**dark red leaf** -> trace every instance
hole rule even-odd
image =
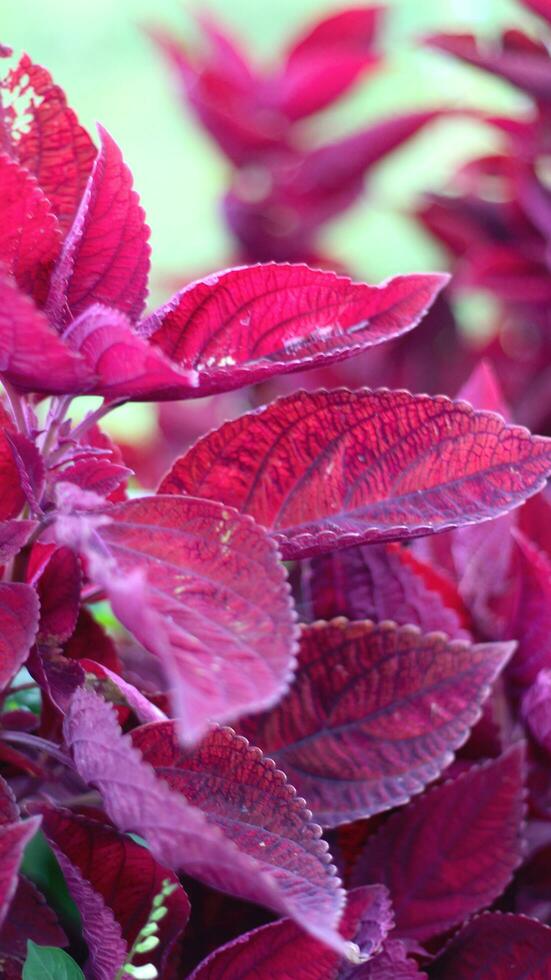
[[[390,939],[385,943],[382,951],[368,963],[365,973],[358,976],[363,980],[423,980],[427,980],[427,974],[421,971],[414,960],[407,957],[407,945],[397,939]]]
[[[0,374],[17,387],[25,391],[47,394],[79,393],[92,389],[95,377],[79,354],[67,347],[42,313],[37,309],[29,298],[17,290],[9,279],[0,276]]]
[[[551,755],[551,669],[540,671],[532,685],[527,690],[522,700],[522,714],[532,734],[538,743]]]
[[[352,282],[349,278],[299,265],[269,264],[236,268],[191,284],[145,322],[143,331],[177,366],[200,373],[195,396],[237,388],[278,374],[302,370],[345,359],[384,341],[405,333],[417,325],[447,281],[448,276],[437,274],[397,276],[376,287]]]
[[[75,660],[80,660],[89,656],[93,652],[95,660],[102,665],[119,674],[122,670],[114,642],[102,626],[86,608],[81,608],[74,631],[68,642],[64,645],[63,650],[65,657]]]
[[[12,152],[23,166],[34,175],[56,214],[64,231],[70,226],[93,166],[96,150],[89,136],[79,124],[75,114],[67,105],[65,94],[60,87],[54,84],[49,74],[43,67],[33,64],[27,55],[23,55],[18,65],[1,84],[3,101],[14,100],[5,113]],[[18,111],[18,104],[26,105],[24,113]]]
[[[67,938],[54,913],[48,906],[43,896],[30,880],[20,877],[9,911],[9,915],[0,929],[0,962],[3,956],[8,956],[22,960],[26,959],[28,939],[41,945],[62,947],[67,945]]]
[[[412,562],[410,552],[398,545],[368,545],[349,548],[311,560],[304,569],[303,582],[309,619],[330,619],[337,615],[343,615],[350,619],[392,620],[401,625],[414,624],[424,632],[440,629],[453,639],[468,639],[468,633],[462,626],[457,612],[446,604],[446,599],[450,598],[449,590],[443,593],[427,586],[421,572],[426,570],[431,577],[430,585],[440,585],[434,572],[417,560]]]
[[[73,225],[66,239],[59,262],[53,275],[48,307],[53,317],[65,316],[65,306],[75,318],[93,303],[103,303],[114,307],[134,320],[141,316],[145,303],[150,260],[149,232],[137,194],[133,189],[131,173],[124,163],[120,149],[105,130],[99,126],[102,145],[97,157]]]
[[[336,930],[344,898],[318,827],[310,821],[310,813],[271,761],[229,730],[217,730],[208,735],[195,752],[185,754],[178,746],[174,722],[159,723],[135,730],[132,742],[120,732],[112,708],[90,691],[77,690],[64,725],[66,741],[73,753],[78,772],[85,781],[100,788],[108,816],[123,831],[133,831],[145,839],[155,859],[168,867],[181,869],[220,890],[265,905],[291,917],[307,931],[341,953],[350,952]]]
[[[32,176],[4,153],[0,153],[0,261],[5,269],[12,274],[19,287],[32,296],[38,303],[46,299],[49,277],[61,247],[61,236],[57,220],[52,212],[48,201]]]
[[[0,690],[4,689],[26,660],[37,633],[39,616],[39,605],[36,592],[30,585],[18,583],[0,583]]]
[[[85,312],[71,323],[63,334],[68,346],[82,357],[95,381],[90,393],[102,395],[109,400],[150,400],[173,399],[193,396],[197,383],[196,371],[179,368],[168,360],[159,349],[151,345],[136,332],[127,316],[117,310],[96,304],[87,308]]]
[[[430,974],[431,980],[474,980],[479,977],[489,980],[547,980],[551,973],[551,929],[535,920],[519,915],[505,915],[497,913],[486,913],[472,920],[452,941],[432,966]]]
[[[5,824],[17,822],[19,819],[19,810],[12,791],[8,783],[0,776],[0,827]]]
[[[40,825],[40,818],[33,817],[23,822],[10,823],[0,826],[0,926],[3,923],[16,890],[18,881],[18,873],[25,846],[37,831]]]
[[[306,934],[291,920],[283,919],[240,936],[209,956],[191,975],[190,980],[258,980],[262,975],[300,980],[346,980],[354,976],[363,977],[364,966],[359,969],[342,960],[336,953],[319,944],[313,937]],[[349,893],[340,928],[341,934],[358,945],[362,956],[370,958],[379,951],[385,938],[392,926],[392,912],[386,889],[375,885],[354,890]]]
[[[493,680],[513,652],[514,644],[468,645],[435,633],[423,636],[414,626],[398,627],[391,623],[352,622],[340,619],[303,628],[297,672],[293,687],[273,710],[241,722],[239,731],[271,757],[305,798],[322,826],[334,826],[359,819],[404,803],[438,775],[452,760],[454,750],[463,744],[481,712],[480,707]]]
[[[271,530],[285,558],[309,556],[352,544],[410,538],[489,519],[512,509],[541,488],[551,469],[551,440],[530,435],[525,429],[506,425],[498,415],[474,412],[467,403],[397,391],[340,391],[298,392],[226,424],[203,438],[176,462],[160,487],[160,493],[190,494],[220,500],[251,516]]]
[[[354,883],[381,882],[389,888],[395,913],[398,936],[421,940],[440,934],[466,917],[490,904],[505,888],[520,861],[521,851],[520,835],[523,810],[523,746],[516,745],[498,759],[471,769],[456,779],[435,788],[390,818],[383,828],[370,839],[355,868]]]
[[[33,583],[37,590],[40,603],[40,616],[39,637],[40,641],[57,644],[65,642],[71,635],[75,628],[80,605],[81,572],[78,558],[72,550],[66,547],[61,547],[54,550],[43,569]]]
[[[169,684],[171,699],[182,737],[190,743],[199,738],[212,720],[225,721],[273,705],[286,690],[294,667],[295,625],[284,571],[270,538],[251,521],[217,503],[195,499],[157,496],[130,501],[113,507],[105,515],[111,520],[97,531],[103,550],[87,552],[92,556],[91,575],[107,591],[117,617],[161,662]],[[112,560],[106,560],[106,549]]]
[[[524,687],[533,683],[541,669],[551,669],[551,559],[537,548],[522,532],[516,530],[512,533],[514,537],[513,558],[513,571],[516,575],[516,596],[513,589],[509,599],[507,611],[509,615],[509,634],[518,640],[518,647],[511,665],[511,674],[515,681]]]
[[[186,926],[190,908],[186,895],[175,874],[158,864],[148,850],[114,829],[68,811],[44,807],[40,811],[42,815],[42,828],[60,864],[72,896],[83,917],[83,930],[97,980],[110,980],[121,966],[140,930],[147,922],[154,898],[160,892],[163,881],[167,878],[178,887],[164,902],[169,911],[159,922],[159,947],[147,955],[146,961],[154,963],[163,977],[165,967]],[[110,945],[110,930],[117,941]],[[144,961],[139,955],[134,962],[138,965]],[[107,931],[103,928],[108,921]]]

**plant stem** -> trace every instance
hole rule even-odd
[[[18,431],[28,436],[29,434],[25,415],[24,406],[22,400],[23,396],[9,383],[4,378],[2,381],[12,412]]]
[[[29,733],[16,731],[0,731],[0,737],[4,740],[29,747],[46,753],[73,770],[75,765],[69,755],[53,743],[47,740]]]

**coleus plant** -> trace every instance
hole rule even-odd
[[[320,251],[320,236],[324,226],[359,200],[364,191],[365,178],[381,160],[412,137],[438,115],[437,110],[417,111],[382,119],[344,137],[320,145],[306,129],[306,121],[336,103],[364,78],[379,70],[385,62],[379,40],[386,13],[380,5],[347,7],[314,23],[287,44],[277,65],[258,67],[224,28],[205,13],[196,17],[201,45],[186,43],[160,27],[149,31],[175,76],[178,94],[220,149],[232,167],[232,184],[223,201],[223,215],[237,246],[237,258],[246,261],[299,261],[332,266],[335,261]]]
[[[551,442],[462,401],[384,390],[296,392],[210,432],[173,465],[155,495],[127,497],[128,469],[97,422],[122,402],[196,398],[347,358],[415,327],[447,279],[440,274],[400,276],[374,287],[302,265],[258,265],[227,270],[186,287],[159,310],[143,317],[149,267],[148,227],[118,146],[103,129],[97,150],[47,72],[24,56],[2,82],[0,173],[0,374],[4,390],[0,422],[0,622],[0,851],[0,957],[4,976],[32,978],[54,969],[79,974],[78,960],[91,978],[256,976],[408,978],[468,967],[506,936],[510,959],[537,954],[541,977],[549,965],[549,928],[532,916],[491,914],[469,918],[497,901],[521,863],[526,761],[518,730],[499,741],[484,714],[516,646],[507,636],[474,643],[462,605],[453,589],[435,569],[427,585],[415,555],[399,580],[408,620],[399,624],[382,575],[361,585],[374,595],[373,623],[361,612],[298,626],[295,605],[309,614],[298,572],[315,574],[316,564],[372,551],[383,560],[389,542],[409,541],[505,515],[542,490],[551,469]],[[32,860],[21,866],[24,848],[40,827],[80,917],[80,930],[65,909],[61,923],[32,880]],[[102,405],[79,422],[73,419],[72,399],[83,393],[99,396]],[[94,613],[105,598],[126,632],[108,633]],[[546,722],[524,702],[522,712],[541,733]],[[347,897],[320,826],[330,835]]]
[[[452,288],[458,295],[480,290],[491,296],[497,308],[492,335],[483,354],[493,362],[518,420],[547,432],[551,423],[549,388],[550,329],[548,311],[551,286],[549,247],[551,234],[548,159],[550,143],[551,63],[548,41],[551,22],[551,5],[545,0],[520,0],[523,6],[540,18],[533,33],[509,28],[496,41],[479,40],[472,34],[435,34],[426,40],[431,48],[481,69],[507,82],[532,102],[531,108],[522,115],[508,117],[479,114],[499,134],[500,142],[494,153],[466,162],[452,179],[445,193],[428,193],[417,213],[425,228],[443,244],[451,257],[454,276]],[[460,335],[456,335],[457,357],[462,356]]]

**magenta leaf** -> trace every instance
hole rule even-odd
[[[471,980],[476,977],[482,977],[486,980],[507,980],[519,977],[528,980],[548,980],[551,969],[551,929],[539,922],[521,915],[485,913],[470,921],[451,942],[431,967],[431,980],[447,980],[452,977],[456,980]]]
[[[287,696],[270,712],[243,721],[238,730],[271,757],[305,798],[321,826],[337,826],[402,804],[437,776],[452,760],[454,751],[466,740],[469,730],[480,716],[480,708],[491,684],[512,653],[514,644],[488,644],[473,646],[457,641],[448,641],[443,634],[422,635],[414,626],[398,628],[392,623],[349,622],[340,619],[303,628],[296,679]]]
[[[8,522],[6,526],[6,533],[8,537],[7,544],[9,539],[9,528],[10,518],[17,517],[25,502],[25,496],[20,481],[19,470],[13,454],[10,436],[15,435],[16,430],[12,420],[5,408],[0,402],[0,522]],[[17,527],[17,523],[13,521],[13,529]],[[0,548],[4,547],[3,539]],[[1,551],[0,558],[3,558]]]
[[[382,13],[382,7],[359,7],[342,10],[318,22],[294,43],[288,51],[283,71],[272,82],[277,108],[289,119],[295,121],[323,109],[344,94],[366,69],[376,65],[378,60],[373,48]]]
[[[521,859],[521,831],[523,811],[523,746],[517,744],[497,759],[471,769],[456,779],[438,786],[391,817],[381,830],[369,840],[354,870],[354,884],[376,881],[386,885],[392,898],[398,936],[421,940],[437,935],[488,905],[504,890]]]
[[[216,502],[159,496],[129,501],[105,511],[110,521],[97,531],[103,550],[94,551],[94,538],[87,547],[92,560],[91,575],[106,590],[118,618],[144,646],[159,658],[170,686],[170,697],[183,739],[191,743],[202,735],[212,720],[224,721],[273,705],[287,689],[294,667],[295,627],[286,578],[275,547],[262,528]]]
[[[551,669],[546,669],[539,672],[533,684],[527,690],[522,700],[522,716],[536,741],[551,755]]]
[[[257,980],[267,970],[274,977],[292,977],[296,980],[347,980],[364,975],[358,968],[343,960],[333,951],[319,944],[313,937],[306,934],[292,921],[284,919],[240,936],[209,956],[191,975],[190,980]],[[340,927],[341,935],[357,944],[363,959],[369,960],[379,951],[386,936],[392,927],[392,911],[385,887],[374,885],[353,890],[349,894]]]
[[[534,544],[520,531],[514,529],[513,568],[517,584],[509,598],[507,611],[509,615],[509,635],[514,636],[518,641],[517,651],[511,665],[511,675],[518,684],[526,686],[534,682],[540,670],[551,668],[551,559]]]
[[[61,88],[54,84],[48,71],[41,66],[33,64],[27,55],[23,55],[18,65],[0,84],[5,108],[4,120],[7,125],[9,146],[16,159],[34,175],[65,232],[70,226],[92,168],[96,150],[89,136],[79,123],[74,112],[68,107],[65,95]],[[25,107],[24,114],[17,112],[20,105]]]
[[[186,894],[174,874],[161,866],[147,849],[110,827],[65,810],[41,807],[42,829],[60,864],[72,896],[82,914],[84,934],[97,980],[111,980],[124,961],[140,930],[147,922],[154,898],[161,890],[165,878],[178,887],[165,901],[168,912],[159,922],[159,944],[155,953],[147,954],[146,961],[154,963],[162,976],[166,976],[165,969],[187,923],[190,909]],[[143,961],[143,954],[134,961],[137,966]]]
[[[49,276],[59,253],[61,245],[61,236],[57,220],[52,212],[48,201],[32,176],[4,153],[0,152],[0,263],[14,278],[19,287],[40,302],[44,300],[47,292]]]
[[[42,313],[37,309],[29,298],[17,290],[9,279],[0,276],[0,376],[24,391],[48,394],[78,393],[92,389],[95,378],[80,355],[67,347]]]
[[[399,545],[361,545],[312,559],[303,573],[303,590],[305,594],[308,617],[312,619],[330,619],[340,614],[352,619],[392,620],[401,625],[416,624],[424,633],[439,629],[453,639],[468,639],[468,632],[462,628],[458,613],[446,604],[447,595],[426,584],[420,569],[431,573],[430,584],[436,586],[440,584],[432,570],[417,560],[413,562],[409,551]]]
[[[132,470],[118,463],[113,462],[106,458],[93,458],[81,460],[63,469],[59,475],[60,481],[74,483],[82,489],[95,493],[100,496],[107,497],[123,484],[132,474]]]
[[[159,723],[135,730],[131,739],[122,735],[112,708],[94,693],[81,689],[75,693],[63,730],[80,776],[100,790],[108,816],[121,831],[133,831],[145,839],[155,859],[167,867],[184,870],[215,888],[267,906],[294,919],[305,930],[342,954],[351,950],[336,931],[344,898],[318,827],[311,822],[309,811],[271,761],[229,730],[214,730],[195,751],[186,754],[179,748],[174,722]]]
[[[39,616],[39,605],[36,592],[30,585],[18,583],[0,583],[0,690],[4,689],[26,660],[37,633]]]
[[[33,817],[23,822],[5,823],[0,826],[0,927],[4,921],[18,884],[18,873],[25,846],[37,831],[40,825],[40,818]]]
[[[15,556],[28,541],[31,535],[37,526],[37,522],[33,520],[10,520],[6,521],[0,521],[0,561],[5,562]]]
[[[249,515],[271,531],[285,558],[306,557],[348,545],[414,537],[485,520],[511,510],[542,487],[551,469],[551,440],[530,435],[525,429],[506,425],[498,415],[474,412],[466,403],[397,391],[363,389],[352,392],[342,389],[329,392],[298,392],[228,423],[204,437],[176,462],[161,484],[160,493],[189,494],[219,500]]]
[[[150,259],[149,232],[138,197],[132,186],[132,178],[117,145],[103,128],[99,127],[102,144],[73,224],[65,242],[59,262],[53,274],[48,306],[52,316],[57,317],[64,314],[66,305],[72,316],[77,316],[93,303],[102,303],[113,306],[134,320],[140,316],[145,305]]]
[[[277,374],[302,370],[345,359],[384,341],[401,335],[417,325],[447,281],[447,276],[436,274],[398,276],[377,286],[355,283],[348,278],[298,265],[269,264],[231,269],[190,285],[144,322],[143,331],[176,365],[199,373],[199,383],[195,396],[223,391],[259,381]]]
[[[19,810],[12,791],[8,783],[0,776],[0,826],[11,823],[19,821]]]
[[[359,980],[397,980],[427,980],[427,974],[421,971],[416,962],[408,957],[406,944],[396,939],[390,939],[385,943],[382,951],[368,963],[364,974],[359,974]]]
[[[40,510],[40,504],[45,484],[46,473],[42,455],[34,442],[22,433],[5,430],[4,436],[10,446],[13,458],[18,474],[18,481],[33,514]]]
[[[127,400],[131,399],[148,400],[173,399],[192,395],[197,383],[196,371],[181,369],[170,363],[159,349],[147,343],[145,339],[136,333],[125,313],[97,304],[87,308],[83,314],[73,321],[65,331],[64,338],[68,346],[83,358],[96,382],[90,388],[91,393],[102,395],[108,400]]]

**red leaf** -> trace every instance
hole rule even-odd
[[[70,226],[92,168],[96,150],[89,136],[79,124],[75,114],[67,105],[66,98],[61,88],[53,83],[50,75],[43,67],[33,64],[27,55],[23,55],[18,65],[1,84],[4,99],[13,99],[14,104],[5,114],[14,155],[23,166],[34,175],[58,218],[64,232]],[[18,102],[27,105],[24,113],[19,119]]]
[[[154,897],[160,892],[163,881],[167,878],[178,887],[164,902],[169,911],[159,922],[159,945],[156,952],[147,954],[147,961],[155,963],[162,977],[169,975],[163,971],[186,926],[190,910],[187,898],[175,875],[157,863],[148,850],[110,827],[63,810],[41,807],[43,831],[59,862],[74,900],[82,914],[84,934],[97,980],[111,980],[124,961],[125,957],[148,918]],[[111,927],[115,943],[109,945],[110,929],[102,928],[106,923]],[[139,965],[143,960],[139,955],[133,963]]]
[[[19,583],[0,583],[0,690],[4,689],[26,660],[38,629],[39,605],[35,590],[28,585]]]
[[[551,669],[540,671],[532,685],[527,690],[522,700],[522,716],[536,741],[551,755]]]
[[[106,695],[114,690],[116,694],[123,698],[139,720],[143,723],[162,721],[168,720],[166,714],[154,704],[132,684],[126,681],[122,677],[105,666],[91,659],[85,658],[80,661],[81,666],[86,672],[94,674],[98,678],[107,682],[102,692],[106,700],[110,700]]]
[[[0,402],[0,522],[9,521],[21,511],[25,501],[25,496],[21,487],[18,467],[14,459],[9,436],[14,434],[16,430],[11,418]],[[0,561],[5,559],[0,550]],[[16,531],[17,526],[15,521],[12,528]],[[6,531],[9,537],[9,526],[6,526]]]
[[[349,949],[335,931],[344,898],[318,827],[310,822],[310,813],[271,762],[229,730],[212,731],[193,753],[184,754],[178,747],[174,723],[161,723],[134,730],[133,747],[128,736],[122,736],[112,709],[91,691],[77,691],[65,722],[65,737],[81,778],[100,789],[109,818],[123,831],[131,830],[143,837],[157,861],[171,868],[179,868],[220,890],[265,905],[291,917],[306,930],[342,954]],[[158,777],[151,767],[159,766]]]
[[[548,980],[551,972],[551,929],[537,921],[520,915],[486,913],[472,920],[452,941],[431,967],[431,977],[435,980],[472,980],[476,977],[482,977],[486,980],[507,980],[515,978],[530,980]]]
[[[0,153],[0,260],[3,266],[13,276],[19,287],[40,303],[46,298],[50,274],[60,251],[61,236],[57,220],[52,212],[48,201],[32,176],[4,153]]]
[[[21,550],[28,541],[31,535],[38,525],[36,521],[32,520],[10,520],[6,521],[0,521],[0,562],[6,562]],[[0,436],[0,448],[1,446],[1,434]]]
[[[424,633],[439,629],[454,639],[468,639],[468,632],[463,629],[457,612],[446,604],[445,600],[451,598],[449,590],[444,594],[428,587],[420,571],[431,575],[430,584],[439,587],[438,579],[433,570],[419,561],[412,562],[410,552],[397,545],[372,545],[348,548],[310,561],[304,573],[303,589],[307,597],[308,619],[330,619],[340,614],[352,619],[392,620],[401,625],[416,624]],[[461,601],[456,596],[456,606]]]
[[[19,810],[12,791],[8,783],[0,776],[0,826],[10,823],[19,821]]]
[[[52,317],[65,316],[65,304],[74,318],[95,302],[113,306],[135,320],[142,314],[145,303],[150,260],[149,232],[138,197],[132,186],[132,178],[117,145],[103,128],[99,127],[102,144],[73,224],[65,242],[58,265],[52,277],[52,284],[48,304]]]
[[[191,494],[221,501],[249,515],[271,530],[285,558],[309,556],[352,544],[410,538],[489,519],[512,509],[540,489],[551,469],[551,440],[531,435],[523,428],[508,426],[496,415],[475,412],[465,403],[399,391],[340,391],[298,392],[226,424],[203,438],[176,462],[159,487],[161,493]]]
[[[170,696],[183,738],[190,743],[200,737],[212,720],[224,721],[273,705],[287,688],[294,665],[295,628],[285,575],[272,542],[255,523],[215,503],[187,498],[155,497],[128,501],[105,512],[112,522],[98,529],[104,551],[92,555],[91,576],[106,589],[118,618],[146,648],[159,657],[170,685]],[[111,562],[105,560],[105,548],[111,556]]]
[[[312,937],[306,934],[292,921],[284,919],[244,934],[213,953],[192,973],[190,980],[258,980],[266,970],[273,977],[291,977],[295,980],[344,980],[356,974],[356,970],[344,961],[333,951],[322,946]],[[341,935],[357,944],[363,956],[370,958],[378,952],[392,925],[392,913],[386,889],[375,885],[354,890],[349,893],[340,928]]]
[[[270,264],[231,269],[190,285],[144,322],[143,329],[153,344],[159,347],[178,366],[199,371],[199,383],[195,396],[237,388],[282,373],[302,370],[345,359],[384,341],[401,335],[417,325],[447,281],[448,276],[437,274],[398,276],[375,287],[353,282],[348,278],[298,265]]]
[[[82,489],[93,492],[103,497],[107,497],[119,488],[132,474],[132,470],[124,466],[104,458],[94,458],[89,460],[84,459],[60,471],[59,476],[59,481],[74,483]]]
[[[544,45],[536,45],[525,36],[517,33],[516,38],[519,43],[516,51],[513,47],[505,48],[500,45],[479,47],[475,37],[469,34],[438,34],[428,37],[426,43],[430,46],[502,78],[538,99],[548,101],[551,95],[551,60],[548,52]],[[523,38],[530,47],[527,49],[522,42]]]
[[[398,628],[393,624],[351,623],[340,619],[303,628],[297,674],[290,692],[273,710],[242,722],[238,730],[259,747],[283,769],[299,793],[305,797],[317,820],[324,826],[334,826],[363,818],[404,803],[432,780],[452,761],[454,751],[465,741],[492,683],[514,649],[514,644],[489,644],[474,646],[446,640],[443,634],[422,635],[413,626]]]
[[[87,364],[91,375],[97,379],[89,392],[103,396],[109,400],[150,400],[173,399],[191,396],[197,383],[196,371],[181,369],[170,363],[159,349],[147,343],[145,339],[136,333],[128,317],[119,311],[98,304],[87,308],[85,312],[71,323],[64,333],[64,338],[70,348],[79,354]]]
[[[504,890],[520,861],[523,783],[523,748],[517,744],[499,758],[470,770],[455,780],[436,787],[389,819],[382,829],[369,840],[355,868],[354,884],[362,884],[374,880],[386,884],[391,895],[396,919],[396,931],[399,936],[423,940],[439,934],[491,903]]]
[[[40,818],[33,817],[26,821],[0,825],[0,925],[2,925],[17,887],[19,867],[23,856],[24,848],[37,831],[40,825]]]
[[[80,355],[67,347],[45,317],[24,294],[19,292],[8,278],[0,277],[0,375],[23,391],[47,394],[81,393],[92,388],[95,378]]]

